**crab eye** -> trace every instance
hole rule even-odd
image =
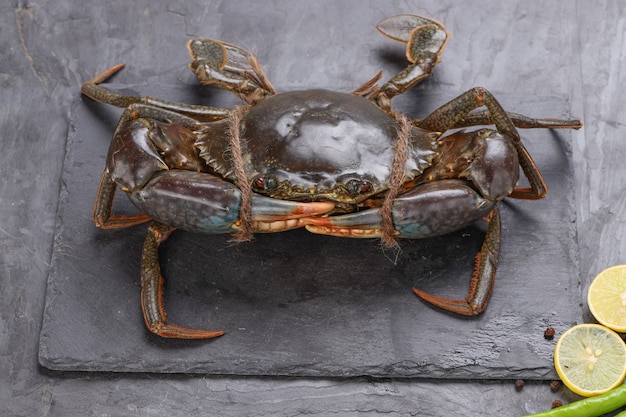
[[[272,177],[265,177],[261,176],[256,178],[253,182],[255,188],[265,191],[270,190],[276,187],[277,183],[276,179]]]
[[[371,182],[363,180],[358,180],[354,179],[347,182],[346,186],[350,193],[357,195],[358,194],[364,194],[370,192],[372,188]]]

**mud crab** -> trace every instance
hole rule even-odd
[[[487,223],[486,235],[477,259],[467,300],[449,300],[414,289],[417,295],[436,306],[465,315],[477,315],[485,309],[493,289],[500,245],[500,215],[496,203],[503,198],[542,199],[548,191],[541,175],[521,141],[516,128],[580,128],[579,120],[535,119],[505,111],[487,90],[475,87],[437,109],[424,119],[411,121],[391,109],[391,100],[428,76],[439,61],[449,35],[442,23],[424,17],[406,14],[389,17],[378,24],[377,29],[388,38],[405,44],[409,66],[379,87],[380,73],[350,94],[319,89],[276,93],[254,56],[233,44],[202,38],[188,41],[192,70],[202,84],[226,88],[240,97],[245,103],[232,110],[172,102],[149,97],[123,96],[99,85],[124,66],[119,64],[82,85],[82,93],[94,100],[125,108],[110,146],[93,213],[93,221],[101,228],[126,227],[153,220],[143,248],[141,305],[147,327],[159,336],[177,338],[212,338],[225,332],[190,329],[167,322],[157,248],[177,228],[202,233],[230,233],[245,241],[254,232],[276,232],[303,227],[314,233],[343,237],[378,238],[392,246],[397,238],[421,238],[448,233],[484,219]],[[116,187],[124,191],[143,214],[122,217],[111,212]],[[525,189],[517,186],[521,169],[529,184]],[[496,126],[492,128],[464,129],[471,126]]]

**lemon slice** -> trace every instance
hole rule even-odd
[[[596,324],[580,324],[569,329],[560,337],[555,347],[554,360],[556,370],[563,383],[572,391],[583,396],[595,396],[611,390],[621,384],[626,375],[626,345],[617,333],[603,326]]]
[[[618,332],[626,332],[626,265],[618,265],[606,269],[596,276],[589,288],[587,297],[589,308],[591,312],[598,322]]]

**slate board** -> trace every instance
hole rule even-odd
[[[483,239],[481,224],[441,238],[402,242],[402,252],[394,263],[394,254],[381,250],[379,241],[331,238],[298,231],[256,236],[252,242],[233,246],[227,236],[209,236],[176,231],[161,249],[161,261],[167,284],[165,303],[171,322],[195,328],[227,330],[225,337],[206,341],[165,340],[146,331],[139,303],[139,264],[146,226],[106,231],[98,230],[89,219],[108,145],[120,110],[78,99],[68,140],[55,244],[40,340],[39,363],[51,370],[346,377],[351,376],[496,379],[505,378],[554,379],[552,360],[553,343],[542,336],[547,325],[562,331],[581,318],[581,292],[579,284],[568,131],[522,131],[524,141],[544,176],[549,188],[549,198],[537,202],[508,200],[501,205],[504,235],[496,287],[487,311],[476,318],[459,317],[426,305],[411,292],[412,285],[441,296],[465,297],[476,253]],[[497,95],[506,109],[538,116],[568,117],[568,103],[561,97]],[[207,98],[194,89],[160,85],[153,95],[190,102]],[[431,94],[422,99],[431,110],[451,97]],[[126,197],[116,199],[116,212],[134,212]],[[399,99],[399,110],[417,113],[408,99]]]

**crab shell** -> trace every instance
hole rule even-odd
[[[267,98],[247,111],[242,117],[239,128],[246,171],[254,191],[275,199],[306,201],[331,201],[337,203],[340,211],[353,211],[355,206],[381,195],[387,190],[400,126],[397,120],[363,97],[352,94],[317,89],[282,93]],[[404,169],[404,181],[412,181],[431,165],[436,156],[438,134],[412,126],[409,141],[408,157]],[[213,131],[211,135],[200,135],[196,144],[200,150],[200,155],[216,172],[229,179],[233,179],[232,167],[223,150],[228,147],[225,136],[219,141]]]

